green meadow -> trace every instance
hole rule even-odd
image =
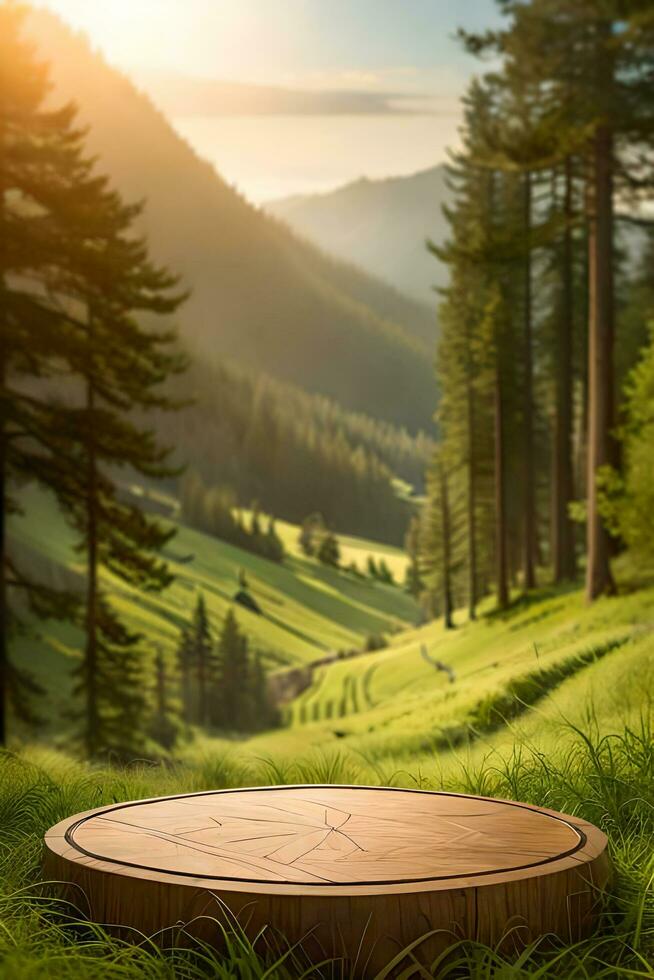
[[[343,651],[364,648],[369,635],[393,635],[418,622],[419,608],[403,590],[323,566],[301,555],[297,543],[298,527],[280,522],[279,530],[289,554],[284,564],[276,564],[182,525],[164,554],[176,581],[163,595],[136,591],[105,572],[102,584],[130,628],[144,635],[145,654],[163,648],[172,664],[181,629],[189,622],[198,592],[204,594],[213,628],[217,632],[239,586],[239,577],[245,573],[249,591],[261,609],[261,615],[236,605],[238,621],[270,671],[303,665]],[[66,526],[53,501],[43,494],[29,490],[22,503],[30,518],[14,518],[9,532],[25,568],[33,567],[45,581],[79,587],[83,574],[73,532]],[[70,671],[81,649],[82,637],[72,626],[46,623],[18,640],[21,662],[47,684],[50,717],[60,717],[70,697]],[[344,538],[343,545],[344,558],[364,571],[368,557],[384,558],[400,579],[407,561],[399,550],[360,539]]]
[[[318,782],[393,785],[474,793],[541,804],[592,820],[609,834],[614,873],[595,935],[568,947],[537,942],[516,960],[469,942],[455,947],[448,960],[431,965],[439,976],[483,978],[649,978],[654,947],[654,798],[654,736],[652,725],[654,682],[654,588],[637,590],[587,608],[577,591],[543,593],[498,618],[489,611],[479,621],[446,633],[438,624],[397,634],[388,649],[320,669],[310,690],[290,707],[293,719],[285,729],[248,739],[198,737],[171,760],[122,768],[91,765],[46,745],[17,746],[0,758],[0,917],[0,971],[6,978],[201,978],[347,978],[347,968],[339,962],[309,965],[300,948],[287,949],[280,938],[264,934],[253,944],[217,910],[215,928],[226,944],[221,954],[202,947],[164,953],[144,937],[122,943],[86,921],[83,908],[61,907],[40,880],[41,839],[47,827],[69,814],[114,801],[242,785]],[[408,951],[378,978],[427,976]],[[342,717],[325,719],[326,706],[341,694],[346,676],[361,696],[350,700]],[[435,670],[418,652],[421,645],[456,671],[455,682]],[[318,720],[300,723],[298,705],[320,705]]]
[[[473,624],[458,612],[454,630],[445,630],[441,621],[419,626],[418,608],[402,590],[322,567],[299,554],[296,527],[280,525],[289,556],[281,567],[182,526],[167,552],[177,580],[163,596],[143,596],[105,579],[129,624],[146,632],[149,645],[161,644],[172,658],[180,628],[188,619],[197,589],[205,595],[214,632],[218,630],[243,571],[264,615],[236,607],[241,625],[277,671],[343,651],[356,652],[314,669],[312,685],[283,707],[283,727],[251,737],[197,733],[166,760],[120,768],[79,762],[47,729],[41,743],[17,744],[0,760],[0,817],[4,831],[0,849],[0,969],[6,978],[131,977],[348,977],[344,964],[310,965],[299,948],[287,950],[280,939],[265,935],[252,945],[236,925],[216,916],[216,932],[226,932],[226,953],[200,948],[163,953],[145,939],[125,945],[84,920],[83,908],[61,908],[40,882],[41,840],[46,828],[68,814],[113,801],[232,786],[316,782],[402,786],[474,793],[537,803],[590,819],[609,833],[614,875],[595,936],[574,946],[530,946],[517,961],[471,943],[456,947],[446,962],[431,966],[439,975],[457,977],[648,977],[654,949],[654,800],[650,794],[654,776],[654,587],[632,584],[625,568],[619,597],[587,605],[577,589],[542,589],[526,598],[516,596],[509,610],[499,615],[489,601]],[[33,555],[52,577],[73,582],[79,568],[73,537],[45,496],[30,497],[30,520],[14,521],[11,533],[23,556]],[[48,626],[46,639],[23,636],[23,655],[47,689],[52,717],[58,717],[69,692],[68,671],[79,651],[80,636],[73,630]],[[347,558],[364,568],[368,555],[403,560],[390,549],[351,538]],[[408,952],[384,976],[418,977],[424,974]],[[384,633],[386,647],[363,653],[370,633]]]
[[[654,945],[653,841],[654,837],[654,586],[631,585],[625,568],[620,596],[587,605],[577,588],[543,589],[526,598],[517,596],[507,612],[499,614],[489,600],[473,623],[458,611],[452,631],[438,621],[419,626],[419,608],[401,589],[323,566],[301,554],[294,525],[279,523],[288,558],[279,566],[182,526],[166,553],[177,580],[160,596],[139,595],[107,576],[105,582],[130,625],[147,635],[148,649],[161,645],[172,660],[180,630],[188,621],[198,589],[204,594],[215,633],[230,605],[272,673],[334,656],[332,662],[313,668],[311,685],[282,707],[283,727],[251,737],[194,733],[167,760],[119,768],[76,761],[67,747],[63,711],[71,692],[70,670],[80,653],[80,633],[49,623],[41,636],[22,636],[22,657],[45,687],[50,720],[41,741],[15,745],[0,761],[1,889],[0,969],[6,978],[77,977],[347,977],[347,967],[337,962],[317,967],[304,959],[301,947],[290,950],[268,935],[252,944],[236,926],[216,916],[216,932],[226,931],[227,954],[200,949],[163,953],[145,939],[125,945],[84,920],[83,908],[60,908],[40,882],[41,840],[47,827],[71,813],[117,800],[233,786],[315,782],[402,786],[473,793],[537,803],[588,818],[608,832],[615,872],[596,935],[580,944],[558,948],[537,943],[512,962],[496,951],[464,943],[433,970],[454,977],[648,977]],[[28,518],[13,521],[12,537],[24,560],[38,562],[53,582],[75,584],[81,570],[73,536],[47,497],[31,492]],[[404,572],[402,553],[357,538],[341,541],[343,560],[365,570],[368,557],[385,558],[398,580]],[[263,614],[259,616],[231,602],[243,572]],[[409,952],[392,967],[400,977],[423,975]],[[370,634],[384,634],[386,647],[364,652]]]

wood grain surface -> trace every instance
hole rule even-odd
[[[92,919],[152,934],[203,915],[192,933],[219,942],[220,931],[213,920],[229,909],[253,935],[265,924],[320,956],[343,956],[351,962],[352,975],[373,976],[397,951],[426,933],[442,930],[420,944],[419,954],[424,963],[458,938],[467,938],[519,947],[540,935],[555,934],[566,940],[582,937],[591,927],[609,873],[605,836],[595,827],[578,819],[519,803],[459,795],[384,788],[336,786],[298,786],[219,791],[120,804],[71,817],[46,834],[46,871],[84,894]]]

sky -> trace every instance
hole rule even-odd
[[[495,0],[204,0],[41,0],[73,26],[84,31],[110,62],[128,72],[169,113],[180,132],[231,181],[255,202],[289,193],[323,191],[360,176],[377,177],[413,172],[444,160],[447,147],[456,144],[460,97],[478,65],[453,38],[458,26],[481,30],[498,22]],[[252,97],[242,102],[231,93],[227,110],[224,89],[207,90],[207,82],[245,83],[266,88],[258,111],[252,111]],[[299,90],[303,99],[281,98],[279,88]],[[340,93],[337,109],[325,93]],[[363,93],[372,104],[361,110]],[[197,83],[203,82],[202,99]]]

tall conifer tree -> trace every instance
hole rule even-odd
[[[40,63],[21,33],[26,9],[15,3],[1,3],[0,8],[0,745],[6,741],[6,710],[8,697],[25,712],[31,681],[9,657],[9,642],[17,621],[9,593],[29,602],[32,612],[45,617],[69,617],[74,613],[75,597],[51,589],[29,579],[8,553],[7,517],[20,510],[13,481],[31,475],[34,454],[46,452],[51,430],[59,423],[39,395],[27,390],[22,380],[47,375],[61,350],[62,325],[48,293],[51,274],[61,262],[60,211],[68,205],[73,187],[89,180],[89,168],[82,158],[82,133],[74,126],[74,110],[69,106],[59,109],[45,108],[49,89],[46,66]]]
[[[115,749],[117,737],[123,752],[125,731],[139,732],[137,704],[128,718],[117,719],[117,705],[128,709],[133,695],[129,675],[138,671],[140,637],[125,628],[100,583],[102,569],[143,590],[159,591],[171,581],[166,565],[155,555],[175,532],[120,498],[115,473],[122,468],[152,480],[175,472],[166,466],[168,450],[158,445],[152,433],[137,422],[135,412],[176,407],[160,389],[166,378],[182,369],[185,361],[172,349],[175,333],[143,325],[142,314],[172,314],[184,297],[174,291],[176,279],[150,263],[145,243],[132,234],[132,224],[141,207],[125,206],[100,176],[78,188],[60,214],[62,265],[53,282],[65,331],[60,355],[71,375],[73,397],[57,406],[58,424],[51,437],[55,460],[43,460],[38,475],[54,490],[72,526],[78,531],[86,562],[86,590],[83,621],[85,648],[78,685],[85,701],[81,735],[89,756]]]

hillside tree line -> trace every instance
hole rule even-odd
[[[267,695],[266,675],[260,654],[251,650],[247,637],[240,628],[233,609],[228,609],[218,639],[214,637],[203,596],[199,594],[191,622],[181,633],[177,651],[177,668],[180,680],[182,717],[186,724],[232,732],[249,732],[272,727],[278,722],[277,714]]]
[[[448,174],[455,200],[447,211],[450,239],[432,251],[449,266],[450,278],[441,306],[441,334],[437,358],[440,442],[429,470],[428,502],[420,524],[422,561],[438,611],[450,625],[453,606],[466,603],[473,619],[480,597],[494,590],[500,609],[508,606],[512,589],[531,590],[544,572],[556,583],[574,580],[584,566],[588,601],[616,590],[610,560],[620,547],[646,532],[646,466],[654,468],[653,450],[644,447],[651,420],[643,411],[649,375],[648,321],[654,314],[653,230],[640,206],[652,193],[654,18],[651,3],[610,0],[500,0],[505,19],[503,28],[480,35],[461,32],[462,43],[475,55],[496,59],[500,68],[473,81],[465,98],[462,149],[453,155]]]
[[[182,413],[152,417],[155,431],[178,447],[177,454],[208,488],[219,487],[242,506],[256,500],[266,512],[298,524],[314,510],[322,513],[327,523],[342,532],[401,545],[412,511],[409,493],[423,493],[425,469],[434,445],[426,434],[412,435],[403,429],[339,407],[335,402],[262,375],[253,375],[227,362],[219,363],[197,361],[170,388],[182,400],[191,390],[195,403]],[[183,492],[180,481],[170,480],[170,489]]]

